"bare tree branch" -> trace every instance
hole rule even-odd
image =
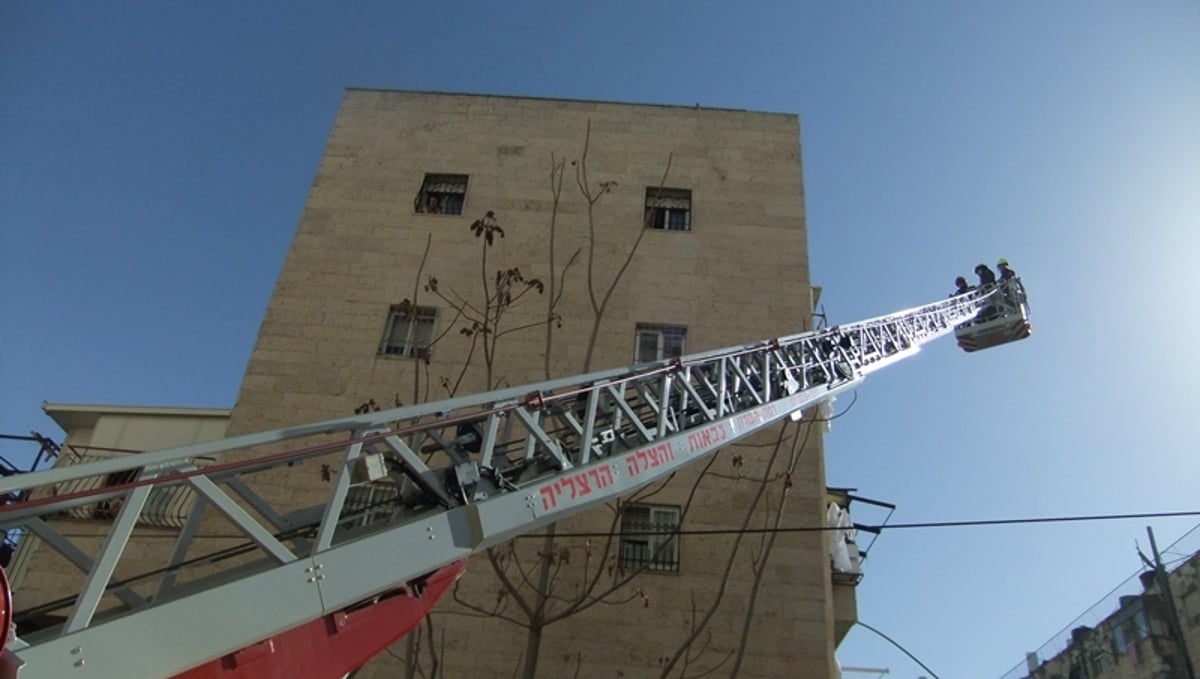
[[[427,233],[427,237],[424,250],[422,255],[414,282],[412,300],[414,319],[418,304],[421,276],[427,261],[428,255],[431,247],[432,233]],[[420,368],[413,370],[413,402],[416,403],[420,397]]]
[[[733,666],[730,675],[731,679],[738,675],[748,644],[751,625],[759,593],[768,561],[779,530],[769,532],[758,563],[752,563],[753,575],[750,596],[743,622]],[[778,529],[782,523],[787,496],[791,486],[791,476],[810,437],[814,421],[808,419],[803,440],[793,440],[785,475],[784,485],[779,504],[774,514],[773,528]]]
[[[525,613],[527,617],[532,617],[534,612],[532,607],[520,596],[516,587],[514,587],[504,570],[499,566],[493,550],[489,548],[486,553],[493,569],[501,581],[506,590],[511,594],[519,607]]]
[[[482,614],[483,617],[496,618],[509,622],[517,626],[524,626],[523,622],[515,618],[500,613],[498,609],[490,611],[469,602],[461,598],[458,591],[458,582],[452,590],[452,595],[456,603],[464,607]]]
[[[639,575],[645,572],[659,555],[666,549],[668,541],[663,541],[649,558],[636,569],[628,572],[598,593],[593,592],[599,581],[599,571],[585,593],[585,598],[581,598],[576,604],[564,611],[548,619],[548,624],[583,611],[600,602],[626,585]],[[712,455],[693,483],[686,501],[681,509],[680,518],[681,526],[695,498],[699,485],[717,459],[717,455]],[[619,514],[616,514],[610,527],[606,541],[605,560],[607,560],[608,549],[612,542]]]
[[[594,286],[594,260],[595,238],[594,205],[604,193],[609,191],[610,185],[603,185],[601,192],[593,197],[587,178],[586,160],[587,144],[585,141],[585,150],[577,171],[577,182],[588,201],[587,217],[589,233],[588,245],[589,251],[588,262],[588,289],[593,311],[593,320],[583,366],[584,372],[590,371],[596,340],[608,305],[616,289],[633,259],[650,225],[650,214],[645,214],[642,227],[633,243],[627,251],[625,257],[601,298],[597,301]],[[673,153],[668,155],[666,166],[658,187],[660,194],[665,185],[673,160]],[[590,138],[590,120],[587,134]]]
[[[556,314],[555,308],[561,295],[561,290],[556,295],[556,274],[555,261],[556,231],[565,165],[565,160],[558,161],[551,151],[550,187],[552,198],[548,248],[549,266],[549,294],[547,298],[546,327],[544,350],[544,379],[551,380],[551,357],[553,341],[553,327]],[[565,280],[565,266],[563,274]],[[571,266],[569,261],[567,267]]]
[[[697,627],[676,650],[663,668],[660,677],[667,678],[692,643],[694,643],[700,631],[704,629],[717,611],[729,584],[729,576],[732,571],[742,540],[765,490],[765,484],[760,484],[744,516],[725,565],[717,591],[709,608]],[[787,426],[786,424],[780,429],[775,448],[772,452],[767,464],[768,474],[778,457]]]

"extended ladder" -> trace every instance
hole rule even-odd
[[[57,602],[65,620],[25,634],[8,649],[23,665],[19,677],[170,677],[246,651],[247,646],[335,615],[342,626],[362,602],[378,603],[398,593],[419,598],[431,573],[459,573],[462,561],[475,552],[641,487],[723,446],[854,387],[869,373],[906,357],[976,314],[992,291],[977,292],[836,328],[674,359],[453,399],[0,479],[0,494],[21,493],[26,500],[0,507],[0,528],[23,528],[88,574],[79,595]],[[159,498],[182,489],[194,496],[195,505],[161,568],[137,579],[114,580],[134,529]],[[246,476],[333,455],[326,501],[304,511],[285,511],[281,502],[251,488]],[[260,558],[223,570],[223,555],[188,559],[188,550],[208,510],[216,510],[241,532]],[[58,532],[49,517],[102,502],[118,508],[100,549],[90,555]],[[205,573],[180,584],[180,573],[199,564]],[[262,446],[286,447],[285,452],[255,453]],[[133,479],[107,486],[94,480]]]

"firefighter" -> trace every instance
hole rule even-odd
[[[979,277],[979,287],[981,288],[993,285],[996,283],[996,277],[993,271],[985,264],[981,263],[975,267],[974,272]]]
[[[1010,268],[1007,259],[1002,258],[998,261],[997,265],[1000,275],[1000,279],[1002,281],[1016,278],[1015,272]]]

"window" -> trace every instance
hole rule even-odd
[[[687,330],[686,326],[638,323],[635,329],[635,362],[643,363],[678,357],[684,355]]]
[[[416,213],[461,215],[463,211],[468,175],[446,174],[426,174],[423,184],[414,204]]]
[[[114,520],[125,498],[116,498],[108,500],[103,500],[97,503],[94,510],[94,518]],[[138,477],[139,469],[131,469],[108,473],[100,487],[106,488],[134,482]]]
[[[676,506],[634,504],[626,506],[622,513],[619,565],[621,569],[636,569],[645,567],[649,570],[664,572],[679,572],[680,561],[679,542],[674,534],[680,527],[680,508]]]
[[[399,503],[399,490],[395,483],[388,481],[378,481],[349,487],[344,503],[343,510],[343,518],[347,517],[351,519],[342,525],[358,527],[390,519],[394,513]]]
[[[1187,593],[1182,597],[1183,609],[1183,616],[1187,619],[1196,624],[1200,624],[1200,588]]]
[[[649,228],[672,231],[691,231],[690,215],[691,211],[691,191],[687,189],[648,187],[646,191],[645,216],[645,226]]]
[[[415,307],[407,303],[391,307],[379,353],[384,355],[399,356],[413,358],[424,358],[428,356],[430,346],[435,334],[437,314],[436,308],[421,306]]]
[[[1135,607],[1121,612],[1116,615],[1111,623],[1113,631],[1114,654],[1120,656],[1130,652],[1138,642],[1150,637],[1150,629],[1145,609],[1139,604]]]

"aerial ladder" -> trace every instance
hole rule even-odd
[[[56,551],[86,575],[77,594],[32,610],[15,611],[9,585],[0,570],[0,621],[9,632],[0,665],[0,677],[97,679],[115,677],[238,678],[343,677],[413,629],[460,576],[470,555],[640,488],[727,445],[856,388],[868,374],[918,353],[921,346],[946,334],[969,335],[972,324],[994,323],[998,301],[1012,292],[1003,284],[860,322],[755,343],[496,391],[83,464],[0,478],[0,530],[18,530]],[[161,497],[180,488],[189,488],[196,501],[162,565],[138,577],[115,578],[117,568],[128,556],[134,529]],[[256,473],[286,474],[303,462],[329,460],[325,501],[291,512],[249,482]],[[100,547],[88,553],[58,530],[53,517],[102,502],[113,511]],[[188,553],[207,514],[217,512],[245,538],[243,547],[195,557]],[[372,505],[350,502],[353,489],[366,484],[385,491]],[[1002,313],[1029,325],[1023,290],[1020,305]]]

